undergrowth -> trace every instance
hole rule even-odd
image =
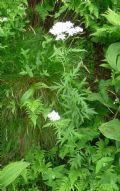
[[[1,88],[1,122],[2,126],[1,131],[1,143],[2,147],[1,152],[1,161],[0,186],[2,190],[15,191],[120,191],[120,84],[120,5],[119,0],[114,1],[110,0],[104,1],[81,0],[51,1],[36,1],[18,0],[13,2],[1,0],[0,5],[0,36],[1,40],[0,47],[1,52],[0,57],[1,70],[0,74]],[[65,30],[60,34],[61,27],[57,29],[57,34],[50,33],[52,27],[57,21],[60,25],[71,24],[72,28]]]

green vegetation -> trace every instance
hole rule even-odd
[[[1,101],[1,147],[2,145],[1,154],[0,188],[3,191],[120,191],[120,1],[118,0],[45,0],[0,0],[0,63],[1,69],[0,73],[1,89],[0,93]]]

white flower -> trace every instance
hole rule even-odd
[[[66,32],[67,31],[71,28],[73,27],[73,23],[69,22],[71,21],[65,21],[67,22],[63,22],[64,31]]]
[[[65,21],[67,22],[57,22],[52,28],[52,30],[51,28],[49,32],[54,35],[59,35],[66,32],[67,31],[72,27],[73,27],[73,24],[69,21]]]
[[[2,20],[4,22],[8,21],[8,18],[7,17],[3,17]]]
[[[67,32],[69,36],[74,36],[72,35],[76,34],[80,32],[83,32],[83,28],[77,26],[77,27],[72,28],[68,31]]]
[[[56,121],[60,119],[60,117],[58,113],[58,111],[57,113],[54,109],[52,112],[48,114],[48,118],[52,121]]]
[[[67,22],[58,22],[51,28],[49,32],[55,36],[56,36],[56,40],[62,40],[66,39],[64,38],[68,36],[65,35],[72,36],[75,34],[76,34],[80,32],[83,32],[83,28],[76,26],[78,27],[74,27],[74,24],[69,21],[65,21]]]
[[[59,34],[56,38],[56,40],[64,40],[65,38],[65,34]]]
[[[7,22],[8,20],[8,18],[6,17],[0,17],[0,22]]]
[[[68,35],[71,36],[72,36],[76,33],[75,28],[71,28],[68,32],[67,30]]]
[[[81,32],[83,32],[83,28],[81,27],[77,27],[79,26],[75,27],[75,29],[76,33]]]

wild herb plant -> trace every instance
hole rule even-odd
[[[119,86],[120,78],[120,55],[119,30],[119,1],[95,1],[90,0],[84,1],[42,1],[35,5],[35,1],[18,0],[14,2],[1,0],[0,5],[0,32],[1,42],[0,46],[1,52],[0,58],[1,66],[1,80],[2,84],[1,93],[2,102],[1,106],[2,110],[2,155],[1,160],[2,169],[0,173],[0,182],[2,190],[29,191],[47,190],[58,191],[120,191],[120,122],[119,118],[120,114],[120,90]],[[97,69],[98,65],[94,57],[98,57],[101,64],[101,58],[96,54],[95,43],[98,47],[102,44],[105,51],[105,62],[102,66],[110,70],[112,75],[107,79],[103,78],[103,74],[100,74],[100,83],[95,83],[91,82],[89,77],[90,73],[90,65],[92,62]],[[51,32],[57,22],[63,26],[66,22],[68,24],[66,29],[63,27]],[[36,21],[30,20],[30,13],[32,6]]]

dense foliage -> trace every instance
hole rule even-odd
[[[15,191],[120,191],[120,0],[54,0],[43,0],[39,1],[31,0],[0,0],[0,60],[1,70],[0,74],[1,88],[1,122],[2,126],[1,130],[2,134],[1,139],[2,146],[1,153],[1,159],[0,186],[2,190]],[[68,31],[64,28],[60,35],[60,28],[53,27],[55,23],[62,26],[67,24],[72,26]]]

